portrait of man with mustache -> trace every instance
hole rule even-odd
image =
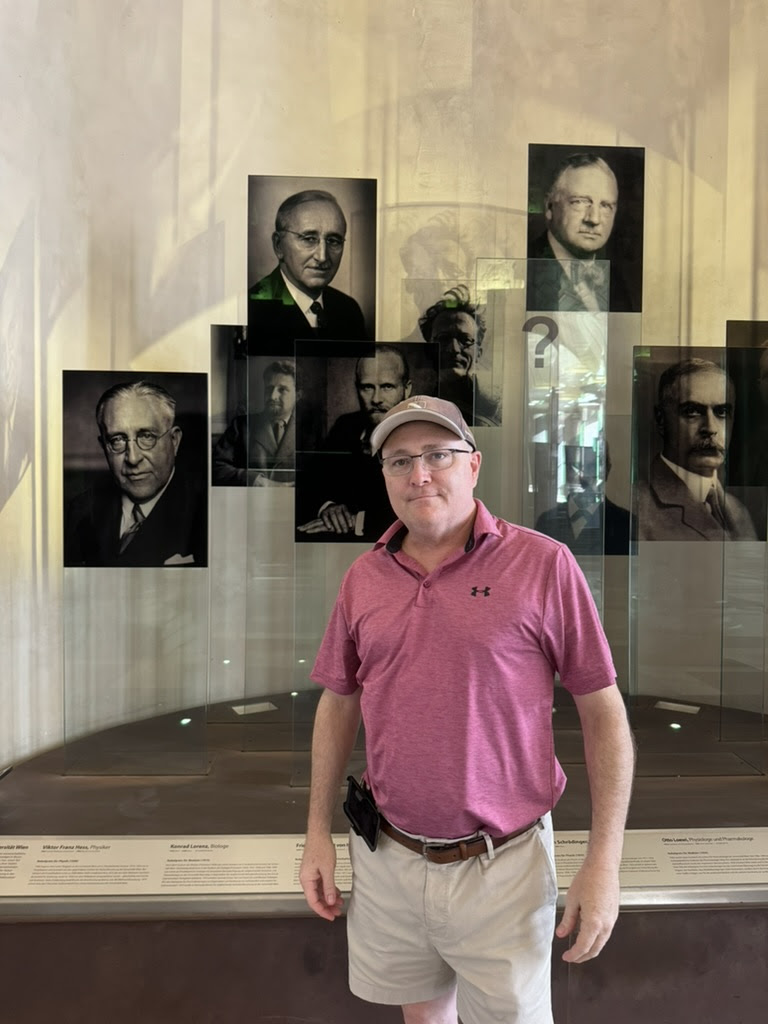
[[[648,481],[638,484],[634,501],[638,540],[757,540],[750,514],[743,504],[723,489],[720,473],[726,461],[735,411],[735,388],[725,370],[710,360],[692,358],[668,366],[659,378],[655,418],[662,442],[661,451],[652,462]]]

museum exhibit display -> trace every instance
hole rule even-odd
[[[768,901],[768,279],[765,238],[766,7],[753,0],[694,0],[684,8],[504,3],[500,0],[298,4],[137,2],[108,13],[95,3],[0,3],[5,51],[5,149],[0,236],[3,614],[0,618],[0,955],[4,1011],[18,1024],[46,1019],[209,1022],[250,1013],[255,1021],[397,1021],[395,1009],[360,1003],[347,989],[345,928],[312,918],[299,881],[310,788],[312,729],[321,692],[312,671],[343,574],[384,532],[393,518],[371,432],[396,403],[422,394],[456,403],[483,454],[476,495],[494,514],[564,545],[585,576],[607,638],[638,756],[621,869],[621,912],[612,939],[592,964],[565,964],[566,938],[552,949],[555,1021],[759,1020],[768,977],[750,954],[764,939]],[[572,697],[556,678],[551,699],[551,748],[569,782],[553,813],[560,910],[587,851],[592,808],[581,721]],[[340,788],[332,822],[339,886],[347,899],[352,876]],[[359,729],[346,772],[360,778],[366,769],[366,730]],[[490,595],[481,578],[472,582],[468,625]]]

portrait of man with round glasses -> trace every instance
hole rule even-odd
[[[178,460],[184,434],[177,417],[177,398],[155,377],[202,378],[202,396],[205,401],[205,375],[156,375],[151,379],[125,379],[123,374],[96,374],[97,378],[118,377],[95,401],[96,438],[91,427],[83,430],[82,408],[67,411],[67,394],[87,395],[89,374],[65,374],[65,495],[71,491],[73,480],[89,480],[92,484],[72,497],[65,509],[64,566],[120,567],[199,566],[207,565],[207,503],[204,483],[205,453],[198,452],[197,464]],[[108,475],[95,469],[97,445],[107,463]],[[94,467],[85,478],[70,471],[76,465]],[[200,381],[194,381],[191,391],[200,391]]]
[[[269,214],[266,210],[267,197],[274,194],[276,181],[283,194],[293,179],[274,179],[251,176],[249,183],[249,251],[248,340],[250,353],[292,355],[294,339],[370,340],[373,336],[373,321],[375,249],[375,181],[348,179],[295,179],[318,186],[303,188],[282,199],[274,216],[274,229],[271,233],[271,251],[267,250],[262,222]],[[273,269],[254,284],[250,284],[267,258],[277,261]],[[343,204],[350,203],[353,221],[349,222]],[[338,278],[339,288],[330,284]]]

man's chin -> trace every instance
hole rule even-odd
[[[126,496],[134,503],[144,503],[149,501],[157,495],[164,485],[158,486],[157,481],[153,480],[151,484],[149,482],[140,486],[126,486],[124,482],[120,488]]]
[[[689,459],[687,468],[692,472],[708,477],[717,472],[724,462],[724,457],[718,454],[717,455],[705,456],[699,455]]]
[[[300,287],[309,294],[313,294],[316,298],[321,293],[323,289],[329,285],[333,275],[322,274],[324,275],[307,275],[300,283]]]

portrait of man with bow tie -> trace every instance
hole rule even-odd
[[[625,148],[574,150],[565,146],[531,146],[529,164],[529,233],[527,279],[527,310],[572,312],[637,312],[641,311],[643,150]]]
[[[295,339],[369,340],[373,338],[375,293],[375,208],[376,182],[368,179],[302,179],[249,176],[249,229],[248,346],[250,354],[293,355]],[[268,274],[256,279],[268,262],[277,262]],[[293,185],[306,186],[291,192]],[[271,220],[272,231],[264,230]]]

